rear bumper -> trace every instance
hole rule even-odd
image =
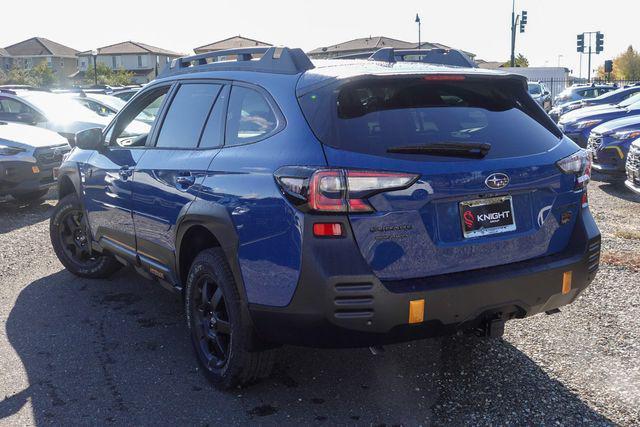
[[[336,240],[305,239],[302,274],[294,297],[288,307],[278,308],[252,305],[250,310],[257,333],[264,340],[277,343],[327,347],[353,347],[392,343],[449,334],[478,327],[493,319],[506,320],[525,317],[557,308],[573,302],[594,278],[599,265],[600,245],[600,234],[589,212],[585,210],[576,226],[571,245],[564,253],[540,259],[479,270],[433,277],[392,282],[381,282],[371,273],[348,236],[339,245],[326,245]],[[424,321],[409,325],[410,301],[424,300]],[[565,273],[571,271],[571,288],[563,293],[563,280]]]
[[[55,185],[55,180],[53,174],[53,166],[47,167],[37,166],[36,162],[20,161],[8,161],[4,162],[0,162],[0,195],[13,194],[22,194],[47,189]],[[34,172],[33,167],[38,167],[39,172]]]

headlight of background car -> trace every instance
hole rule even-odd
[[[564,112],[567,112],[575,110],[580,108],[583,106],[580,104],[571,104],[573,105],[569,105],[563,108]]]
[[[620,140],[624,140],[640,138],[640,131],[618,131],[620,132],[616,132],[611,135],[612,138]]]
[[[600,119],[596,119],[598,120],[589,120],[583,121],[576,123],[575,127],[578,129],[583,129],[594,126],[598,124],[603,121]]]
[[[0,144],[0,155],[4,156],[8,156],[15,155],[22,152],[27,151],[21,148],[2,145]]]

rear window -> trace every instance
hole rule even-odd
[[[555,125],[528,94],[526,87],[519,79],[482,79],[458,81],[427,81],[421,77],[403,78],[377,78],[373,77],[340,85],[334,85],[304,94],[300,98],[301,107],[316,136],[325,144],[335,148],[369,154],[424,160],[425,155],[390,154],[386,152],[391,147],[424,145],[436,143],[491,143],[491,149],[486,158],[512,157],[541,153],[557,145],[562,135]]]

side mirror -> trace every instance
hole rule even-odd
[[[104,141],[102,132],[102,128],[91,128],[79,132],[75,134],[76,146],[84,150],[102,150],[104,147]]]
[[[16,120],[21,123],[29,124],[30,125],[34,125],[37,123],[36,119],[34,115],[30,113],[21,113],[16,116]]]
[[[544,91],[544,95],[546,96],[550,94],[550,92],[548,91]]]

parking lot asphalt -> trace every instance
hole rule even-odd
[[[248,388],[225,392],[214,389],[199,372],[185,328],[179,299],[169,292],[125,269],[109,280],[83,280],[65,272],[53,253],[48,238],[48,218],[55,203],[53,191],[42,205],[20,206],[10,200],[0,200],[0,425],[55,424],[119,424],[158,425],[179,424],[302,423],[400,425],[557,424],[640,425],[640,200],[615,184],[591,183],[591,207],[604,235],[604,262],[595,283],[572,305],[553,316],[540,315],[507,323],[504,340],[465,337],[443,338],[390,346],[382,355],[372,356],[367,349],[327,350],[286,347],[278,350],[276,370],[271,378]]]

